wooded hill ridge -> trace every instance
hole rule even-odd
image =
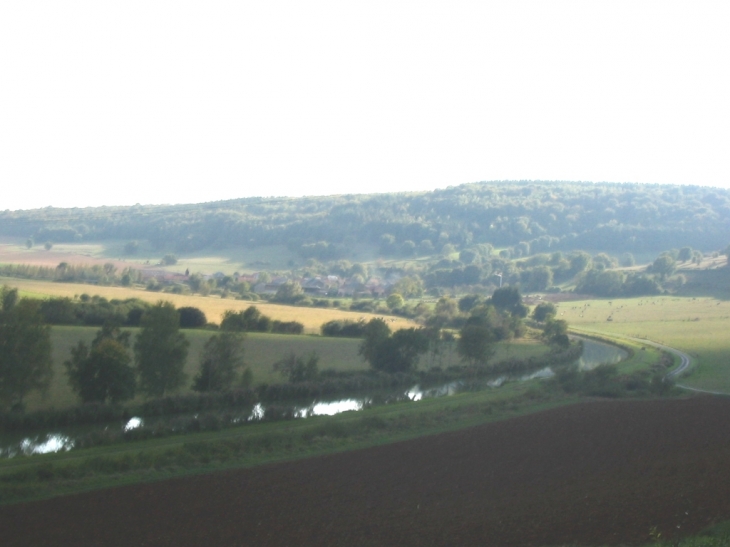
[[[109,239],[148,240],[156,248],[182,252],[234,246],[250,247],[281,244],[317,259],[332,259],[344,255],[346,247],[354,242],[378,244],[383,255],[429,254],[449,243],[458,249],[485,242],[497,247],[514,247],[517,256],[557,250],[590,249],[611,252],[646,252],[686,246],[708,251],[726,247],[730,230],[730,190],[711,187],[643,184],[521,181],[471,183],[428,192],[289,198],[247,198],[190,205],[105,207],[63,209],[50,207],[41,209],[0,212],[0,235],[32,238],[38,242],[100,241]]]

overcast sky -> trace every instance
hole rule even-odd
[[[339,194],[431,189],[483,180],[529,179],[667,183],[730,186],[730,2],[578,1],[319,1],[42,1],[25,0],[0,4],[0,209],[152,203],[188,203],[248,196]]]

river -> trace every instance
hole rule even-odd
[[[293,404],[290,409],[295,418],[305,418],[313,416],[333,415],[349,411],[358,411],[371,406],[407,400],[418,401],[427,398],[450,396],[465,391],[472,391],[480,389],[496,389],[508,383],[529,381],[548,378],[554,375],[553,370],[549,367],[525,374],[511,375],[502,374],[476,381],[457,380],[437,386],[424,388],[416,385],[407,390],[395,390],[390,392],[331,400],[315,400],[310,403]],[[75,439],[94,430],[116,428],[121,432],[144,427],[152,427],[158,420],[149,420],[142,417],[134,417],[126,422],[37,432],[32,435],[24,434],[0,434],[0,457],[30,456],[38,454],[72,450],[75,445]],[[584,345],[582,355],[575,363],[581,370],[589,370],[601,364],[619,362],[628,356],[626,351],[613,345],[582,338]],[[259,421],[265,417],[268,405],[260,403],[232,420],[237,422],[250,421]]]

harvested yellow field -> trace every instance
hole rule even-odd
[[[22,295],[36,298],[59,297],[73,298],[82,294],[97,295],[110,299],[120,299],[135,298],[152,303],[163,300],[172,302],[176,307],[192,306],[202,310],[210,322],[219,323],[223,314],[227,310],[239,311],[254,305],[264,314],[281,321],[298,321],[304,324],[306,333],[319,333],[321,324],[336,319],[344,319],[357,320],[361,318],[368,320],[378,315],[361,312],[353,312],[336,309],[287,306],[259,301],[255,302],[242,300],[222,299],[216,296],[208,297],[193,295],[179,295],[168,293],[160,293],[131,288],[98,286],[9,278],[0,278],[0,284],[18,288]],[[418,326],[415,322],[407,319],[392,317],[390,326],[393,330]]]

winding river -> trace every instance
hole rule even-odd
[[[554,373],[550,366],[527,374],[513,375],[502,374],[476,382],[459,380],[433,387],[423,388],[417,384],[406,391],[400,390],[378,395],[353,397],[334,400],[315,400],[308,404],[293,405],[291,411],[294,417],[300,419],[313,416],[332,415],[350,411],[358,411],[374,405],[407,400],[418,401],[427,398],[450,396],[465,391],[472,391],[478,389],[495,389],[512,382],[522,382],[552,377]],[[110,424],[73,428],[66,430],[41,431],[32,435],[22,434],[0,434],[0,457],[30,456],[38,454],[72,450],[79,435],[87,434],[91,431],[100,429],[117,428],[123,431],[154,425],[155,420],[147,420],[143,417],[134,417],[122,424],[114,423]],[[581,337],[584,344],[583,354],[575,363],[581,370],[589,370],[601,364],[618,362],[628,357],[627,351],[613,345]],[[234,420],[251,422],[263,419],[266,414],[267,405],[259,403],[252,409]]]

